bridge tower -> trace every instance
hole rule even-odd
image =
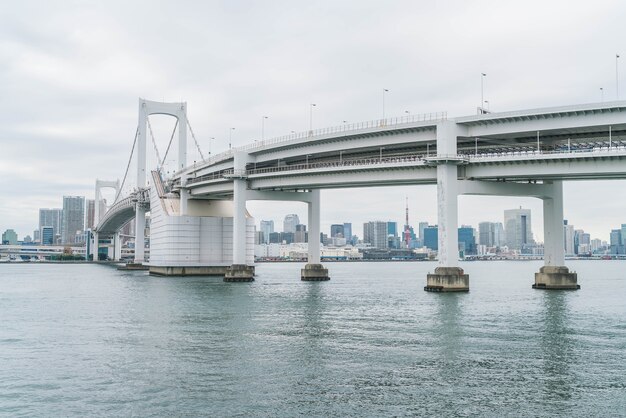
[[[117,196],[120,190],[120,183],[119,179],[115,181],[107,181],[96,179],[95,190],[94,215],[94,225],[98,225],[102,215],[100,212],[100,203],[102,200],[102,188],[111,188],[115,190],[115,195]],[[91,246],[93,258],[96,262],[98,258],[99,240],[99,234],[96,230],[93,234],[93,245]],[[117,252],[117,244],[119,241],[119,231],[115,237],[116,246],[115,248]],[[119,260],[119,257],[114,259]],[[121,247],[120,249],[120,255],[121,253]]]
[[[168,115],[177,118],[178,122],[178,150],[177,171],[185,169],[187,161],[187,117],[186,112],[187,106],[186,102],[174,103],[165,103],[151,101],[139,98],[138,121],[137,144],[137,177],[136,186],[140,189],[146,188],[147,170],[146,152],[147,138],[146,131],[149,116],[155,114]],[[146,211],[142,205],[138,202],[135,209],[135,229],[136,233],[135,244],[135,257],[134,262],[138,264],[143,263],[145,258],[145,233]],[[180,211],[183,216],[187,213],[188,192],[185,187],[186,176],[181,176],[181,186]]]

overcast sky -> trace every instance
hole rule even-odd
[[[603,86],[606,100],[616,99],[615,53],[626,52],[626,3],[618,1],[427,1],[222,1],[34,1],[4,2],[0,10],[0,231],[15,228],[20,238],[37,228],[39,207],[62,207],[62,195],[82,195],[93,199],[95,179],[118,179],[124,174],[137,123],[137,98],[187,102],[189,119],[204,153],[227,150],[229,129],[233,126],[233,146],[242,145],[260,137],[262,116],[267,115],[265,138],[308,129],[309,103],[317,103],[312,120],[315,128],[382,117],[381,90],[387,87],[386,114],[390,116],[446,110],[451,117],[473,114],[480,101],[480,72],[486,72],[485,97],[494,111],[597,102]],[[354,232],[361,235],[362,223],[371,220],[393,220],[403,224],[405,196],[409,197],[411,224],[421,221],[437,222],[435,186],[322,191],[322,230],[327,233],[331,223],[352,222]],[[601,181],[565,183],[565,216],[577,227],[606,240],[611,229],[626,221],[626,183]],[[476,225],[483,220],[502,221],[504,209],[521,206],[532,209],[534,236],[542,240],[541,201],[528,198],[460,197],[459,223]],[[283,215],[293,212],[306,222],[305,204],[250,202],[247,207],[256,220],[273,219],[281,231]],[[174,120],[151,117],[159,150],[163,155]],[[626,61],[619,73],[626,85]]]

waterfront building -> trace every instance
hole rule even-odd
[[[332,224],[330,228],[330,236],[331,238],[340,237],[345,237],[344,230],[344,225],[342,224]]]
[[[490,222],[482,222],[478,224],[479,228],[479,235],[478,233],[479,240],[479,244],[488,247],[492,247],[496,246],[496,223]]]
[[[51,245],[55,244],[55,238],[54,231],[53,227],[49,227],[45,226],[41,229],[41,245]]]
[[[344,230],[344,236],[346,239],[346,243],[350,245],[353,245],[352,225],[351,223],[345,223],[343,224]]]
[[[624,245],[622,244],[623,240],[621,229],[613,229],[610,234],[610,253],[616,255],[620,254],[624,254]]]
[[[531,244],[534,242],[532,233],[531,222],[531,211],[528,209],[522,209],[521,207],[518,209],[504,210],[504,227],[506,238],[506,245],[512,250],[521,250],[525,244]]]
[[[266,245],[267,244],[269,243],[270,235],[272,233],[274,233],[274,221],[272,220],[266,221],[268,220],[261,220],[260,223],[260,231],[263,232],[263,233]]]
[[[429,226],[428,222],[419,222],[418,225],[418,237],[421,243],[422,242],[423,244],[424,240],[424,229],[428,227]]]
[[[63,199],[62,220],[61,233],[61,242],[64,244],[69,244],[74,242],[77,232],[84,230],[85,206],[85,198],[82,196],[64,196]]]
[[[283,232],[288,233],[295,233],[296,231],[296,225],[300,224],[300,222],[299,218],[297,214],[289,214],[285,216],[283,224]]]
[[[433,226],[429,226],[425,228],[423,232],[424,234],[424,238],[423,245],[431,250],[438,251],[438,226],[437,225]]]
[[[255,245],[264,244],[265,244],[265,239],[263,231],[255,231]]]
[[[7,229],[2,235],[2,244],[15,245],[17,245],[18,241],[17,233],[12,229]]]
[[[463,252],[464,255],[472,255],[476,254],[476,244],[475,239],[474,230],[471,226],[463,225],[458,228],[458,238],[459,250]]]
[[[56,243],[57,236],[60,236],[61,232],[62,214],[62,209],[58,208],[40,208],[39,211],[39,223],[38,228],[41,232],[43,227],[52,227],[53,232],[52,235],[53,239],[53,243]]]
[[[296,224],[296,230],[294,234],[294,242],[297,243],[303,243],[307,242],[307,234],[306,225],[302,224],[298,224],[297,226]]]
[[[364,233],[364,243],[370,243],[373,248],[378,248],[383,249],[387,248],[388,228],[387,222],[379,221],[373,221],[364,223],[363,229]]]

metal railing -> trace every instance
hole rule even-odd
[[[552,155],[556,156],[560,155],[564,156],[588,153],[599,155],[615,153],[626,153],[626,145],[616,147],[595,147],[591,149],[547,150],[540,151],[534,150],[473,154],[469,153],[449,154],[437,154],[413,153],[400,156],[357,158],[348,158],[319,162],[311,162],[270,167],[254,168],[243,171],[230,169],[188,179],[187,183],[191,184],[205,181],[230,179],[234,177],[255,176],[253,175],[298,171],[358,167],[364,168],[373,166],[388,165],[400,165],[420,163],[427,166],[429,162],[441,160],[450,160],[468,162],[478,162],[494,158],[498,159],[535,157]]]
[[[435,122],[447,120],[447,112],[435,112],[422,114],[408,115],[399,117],[380,119],[354,123],[348,123],[336,126],[293,133],[264,140],[259,140],[246,145],[230,149],[207,159],[204,164],[209,165],[228,159],[233,156],[235,151],[247,151],[253,149],[261,148],[270,145],[274,145],[300,139],[313,139],[328,135],[342,133],[347,133],[364,129],[384,128],[395,127],[411,123],[428,122]]]

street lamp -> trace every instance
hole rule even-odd
[[[604,91],[603,87],[600,87],[601,97],[601,102],[604,102]]]
[[[382,157],[383,149],[386,147],[380,147],[380,155],[379,159],[381,163],[382,161]]]
[[[618,101],[619,99],[619,86],[618,69],[618,61],[620,57],[620,55],[618,54],[616,54],[616,96]]]
[[[486,100],[484,102],[487,106],[487,111],[491,110],[490,109],[489,102],[490,101]]]
[[[309,160],[309,156],[310,158],[311,154],[307,154],[306,157],[306,166],[308,169]]]
[[[232,131],[236,130],[235,129],[234,127],[231,127],[229,131],[229,149],[232,149]]]
[[[483,109],[484,101],[484,78],[485,78],[487,74],[485,73],[481,73],[481,99],[480,114],[482,114],[484,113]]]
[[[265,120],[268,119],[268,116],[262,116],[262,141],[264,141],[264,128]]]
[[[310,106],[310,128],[309,130],[312,134],[312,117],[313,107],[316,107],[316,105],[315,103],[311,103]]]
[[[211,155],[211,141],[216,139],[214,138],[216,137],[211,137],[209,140],[209,155]]]
[[[384,121],[385,117],[385,93],[390,91],[387,89],[383,88],[382,95],[382,118]]]

